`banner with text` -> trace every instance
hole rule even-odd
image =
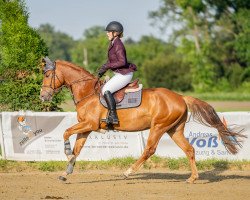
[[[246,159],[250,160],[250,153],[249,155],[250,147],[250,112],[226,112],[222,113],[218,113],[220,118],[227,127],[233,129],[237,131],[242,131],[241,133],[249,137],[244,140],[243,146],[240,150],[238,154],[234,155],[230,154],[225,148],[223,143],[216,129],[202,125],[196,122],[191,118],[185,125],[184,134],[185,137],[194,148],[196,157],[197,160],[215,158],[220,159],[239,160]],[[170,157],[172,158],[183,157],[185,156],[184,152],[180,149],[168,135],[169,134],[165,134],[161,139],[155,154],[162,157]],[[143,132],[144,143],[146,144],[149,132]]]
[[[66,157],[64,153],[64,145],[63,134],[66,129],[77,123],[76,113],[70,112],[65,113],[59,112],[52,112],[48,113],[42,112],[2,112],[2,146],[3,158],[14,160],[36,161],[55,160],[66,160]],[[141,153],[142,141],[142,137],[141,133],[113,132],[110,131],[105,134],[94,132],[90,134],[84,148],[78,158],[78,160],[107,160],[112,158],[129,156],[138,157]],[[72,135],[70,138],[72,148],[76,139],[76,135]]]
[[[2,157],[11,160],[37,161],[58,160],[66,160],[64,153],[64,145],[63,134],[66,129],[77,123],[76,112],[27,112],[4,112],[1,114],[0,135],[0,142],[2,150]],[[222,159],[246,159],[250,160],[250,112],[227,112],[218,114],[223,121],[228,127],[239,129],[243,129],[243,133],[249,136],[243,143],[243,147],[237,155],[232,155],[227,152],[220,138],[216,129],[207,127],[195,122],[191,118],[186,124],[184,134],[186,138],[191,144],[195,148],[196,158],[201,159],[215,158]],[[106,160],[114,158],[118,158],[131,156],[137,158],[141,155],[147,142],[149,130],[141,132],[119,132],[109,131],[104,134],[95,132],[90,134],[85,145],[77,160]],[[158,156],[175,158],[186,156],[183,152],[171,139],[166,133],[160,141],[156,153]],[[76,139],[76,135],[70,137],[72,148]]]

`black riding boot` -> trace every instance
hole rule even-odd
[[[117,116],[116,107],[116,103],[114,98],[110,91],[105,91],[104,96],[105,101],[106,101],[109,112],[106,121],[107,124],[118,124],[119,121]]]

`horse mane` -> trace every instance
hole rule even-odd
[[[56,63],[61,64],[61,65],[69,67],[74,69],[75,70],[79,72],[77,73],[82,73],[86,76],[92,76],[94,78],[95,76],[88,71],[82,67],[80,66],[67,61],[61,60],[56,60]]]

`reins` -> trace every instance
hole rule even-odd
[[[42,88],[49,88],[53,91],[51,92],[50,92],[46,90],[45,91],[48,95],[52,97],[53,95],[53,94],[57,93],[62,90],[63,87],[67,87],[70,90],[71,94],[73,100],[75,105],[76,105],[85,99],[93,95],[98,94],[98,88],[100,88],[100,79],[98,78],[89,78],[83,77],[72,82],[68,84],[63,84],[63,81],[60,80],[55,71],[56,69],[54,64],[53,68],[50,68],[45,71],[44,73],[45,75],[47,71],[52,71],[52,75],[51,80],[49,85],[42,85]],[[92,91],[94,91],[91,93],[79,100],[76,100],[73,91],[72,86],[81,82],[85,82],[88,81],[95,81],[94,87]],[[58,80],[61,86],[57,88],[56,87],[56,79]],[[99,87],[98,85],[99,83]]]
[[[86,80],[82,78],[80,79],[79,79],[75,81],[74,80],[71,84],[67,85],[67,88],[70,90],[71,94],[73,100],[75,105],[76,105],[85,99],[93,95],[98,94],[98,89],[97,85],[99,84],[100,86],[100,82],[99,77],[96,81],[93,90],[94,88],[94,91],[88,95],[79,100],[76,101],[74,95],[72,88],[72,85],[83,81],[88,81],[95,80],[95,78],[93,79],[86,79]]]

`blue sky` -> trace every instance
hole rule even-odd
[[[130,37],[138,41],[142,35],[153,35],[160,38],[159,30],[149,24],[153,21],[148,18],[149,11],[157,10],[160,5],[160,0],[70,0],[25,0],[25,2],[29,12],[29,24],[33,27],[38,28],[40,24],[48,23],[55,27],[55,31],[60,31],[70,35],[75,39],[82,38],[84,30],[96,25],[101,26],[106,26],[109,22],[114,20],[119,21],[124,25],[124,38]]]

